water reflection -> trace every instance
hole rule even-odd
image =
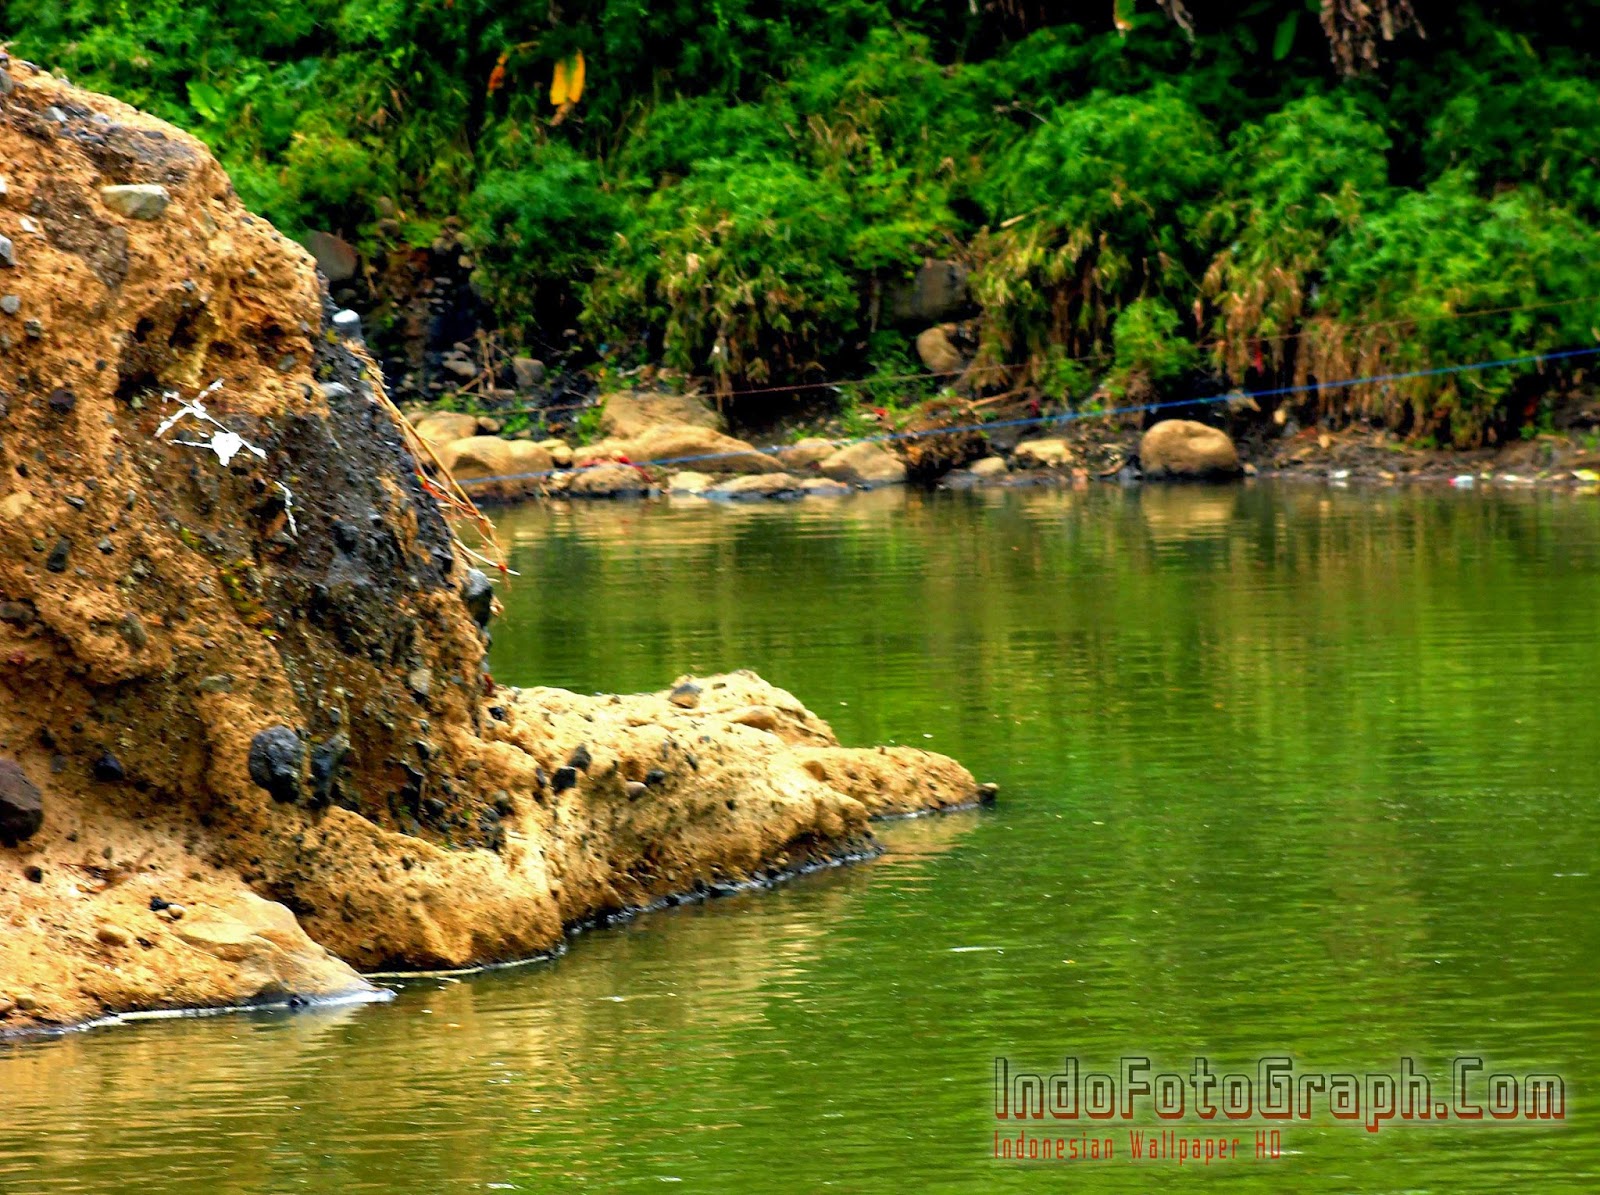
[[[1393,1070],[1404,1052],[1445,1074],[1452,1053],[1475,1050],[1514,1070],[1562,1069],[1577,1100],[1600,1080],[1592,1027],[1600,839],[1600,745],[1592,723],[1600,654],[1600,502],[1563,496],[1341,491],[1267,487],[866,495],[830,504],[601,504],[523,508],[501,518],[521,572],[496,631],[497,676],[588,689],[656,689],[680,672],[751,666],[806,699],[850,741],[898,740],[952,752],[1004,787],[998,810],[890,825],[882,861],[582,936],[564,959],[454,983],[415,982],[390,1006],[133,1026],[0,1053],[0,1189],[104,1191],[128,1177],[156,1190],[657,1189],[664,1178],[706,1189],[1005,1190],[1050,1180],[991,1162],[988,1076],[996,1053],[1049,1067],[1066,1052],[1107,1063],[1134,1049],[1178,1067],[1202,1051],[1226,1066],[1275,1050],[1324,1067]],[[1581,1117],[1558,1129],[1292,1127],[1286,1167],[1152,1172],[1123,1164],[1062,1180],[1115,1191],[1218,1182],[1248,1190],[1589,1189],[1600,1166],[1600,1132]]]

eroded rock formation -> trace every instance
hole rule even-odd
[[[348,318],[335,318],[308,253],[241,208],[226,177],[199,142],[127,107],[10,61],[0,99],[0,455],[0,1033],[138,1008],[215,1005],[362,990],[356,968],[460,966],[547,951],[571,924],[670,897],[871,851],[869,816],[963,803],[977,796],[971,776],[951,761],[922,752],[847,750],[790,696],[745,673],[684,683],[655,696],[596,698],[495,686],[484,665],[493,590],[464,556],[427,489]]]

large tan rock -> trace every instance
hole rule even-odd
[[[1060,467],[1072,459],[1071,447],[1063,440],[1058,438],[1042,438],[1022,441],[1016,445],[1013,456],[1020,468],[1043,468]]]
[[[541,446],[530,442],[506,440],[495,436],[473,436],[452,442],[436,450],[439,459],[473,499],[509,500],[542,492],[547,487],[554,464],[551,454]]]
[[[647,494],[652,486],[649,477],[638,468],[621,463],[601,463],[581,467],[571,474],[565,489],[568,495],[576,497],[601,498],[637,496]]]
[[[811,470],[838,450],[838,444],[831,440],[814,437],[809,437],[778,449],[776,455],[785,470],[802,473]]]
[[[927,329],[917,336],[915,345],[920,361],[929,372],[940,374],[957,374],[965,368],[965,359],[943,326],[935,326]]]
[[[441,446],[457,440],[473,436],[477,434],[477,416],[452,412],[430,412],[414,421],[414,427],[421,438],[436,446]]]
[[[46,381],[0,408],[0,739],[7,800],[0,854],[0,1033],[83,1022],[128,1009],[219,1007],[292,995],[371,993],[353,969],[451,967],[528,957],[559,945],[566,925],[619,908],[872,850],[866,805],[843,770],[837,787],[805,767],[796,747],[838,748],[830,730],[792,697],[748,675],[705,679],[690,709],[659,694],[614,699],[505,689],[485,669],[494,587],[458,540],[382,394],[381,374],[359,344],[337,335],[311,255],[244,211],[221,168],[196,138],[11,59],[0,120],[6,220],[25,210],[38,232],[14,229],[1,273],[18,310],[3,355],[10,376]],[[548,460],[539,447],[471,436],[446,446],[457,469],[497,476]],[[975,790],[954,762],[929,756],[884,779],[933,808]],[[112,166],[120,186],[164,188],[169,202],[151,219],[100,202]],[[604,478],[598,469],[569,478],[578,488]]]
[[[769,498],[783,496],[799,496],[801,483],[798,479],[786,473],[735,476],[708,488],[703,492],[708,496],[737,499]]]
[[[820,470],[825,477],[855,485],[870,487],[905,483],[907,474],[906,466],[900,458],[879,442],[863,442],[838,449],[820,463]]]
[[[622,459],[643,466],[685,467],[709,473],[726,474],[774,473],[784,471],[784,465],[774,456],[761,452],[749,443],[705,427],[670,423],[648,428],[631,439],[607,439],[575,451],[575,463],[580,466],[593,462]]]
[[[709,401],[699,396],[651,391],[616,392],[603,398],[600,430],[608,438],[620,440],[632,439],[653,428],[667,424],[678,424],[704,428],[716,432],[726,431],[726,421]]]
[[[1146,476],[1156,479],[1166,478],[1199,480],[1229,478],[1240,474],[1241,468],[1236,448],[1230,437],[1221,430],[1190,420],[1165,420],[1149,428],[1141,439],[1139,453],[1141,466]]]

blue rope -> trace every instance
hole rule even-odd
[[[1051,425],[1251,399],[1269,398],[1509,367],[1519,365],[1575,359],[1600,354],[1600,346],[1410,371],[1254,391],[1233,391],[1223,394],[1094,411],[1069,411],[1051,415],[915,431],[889,433],[834,441],[840,447],[861,443],[901,442],[928,437],[990,431],[1005,428]],[[757,454],[775,456],[784,446],[761,448],[752,448],[628,463],[641,468],[685,465]],[[545,478],[561,473],[580,472],[617,462],[596,462],[581,467],[458,480],[463,486]]]

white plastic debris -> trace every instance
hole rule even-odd
[[[172,443],[209,450],[215,453],[225,469],[241,451],[247,451],[259,459],[266,460],[266,453],[221,423],[204,408],[203,396],[216,393],[222,387],[222,379],[217,379],[202,391],[202,395],[189,402],[181,404],[179,410],[161,423],[155,433],[158,440],[185,418],[194,418],[214,427],[205,440],[173,439]],[[177,401],[181,398],[176,391],[167,391],[164,395],[169,401]]]

